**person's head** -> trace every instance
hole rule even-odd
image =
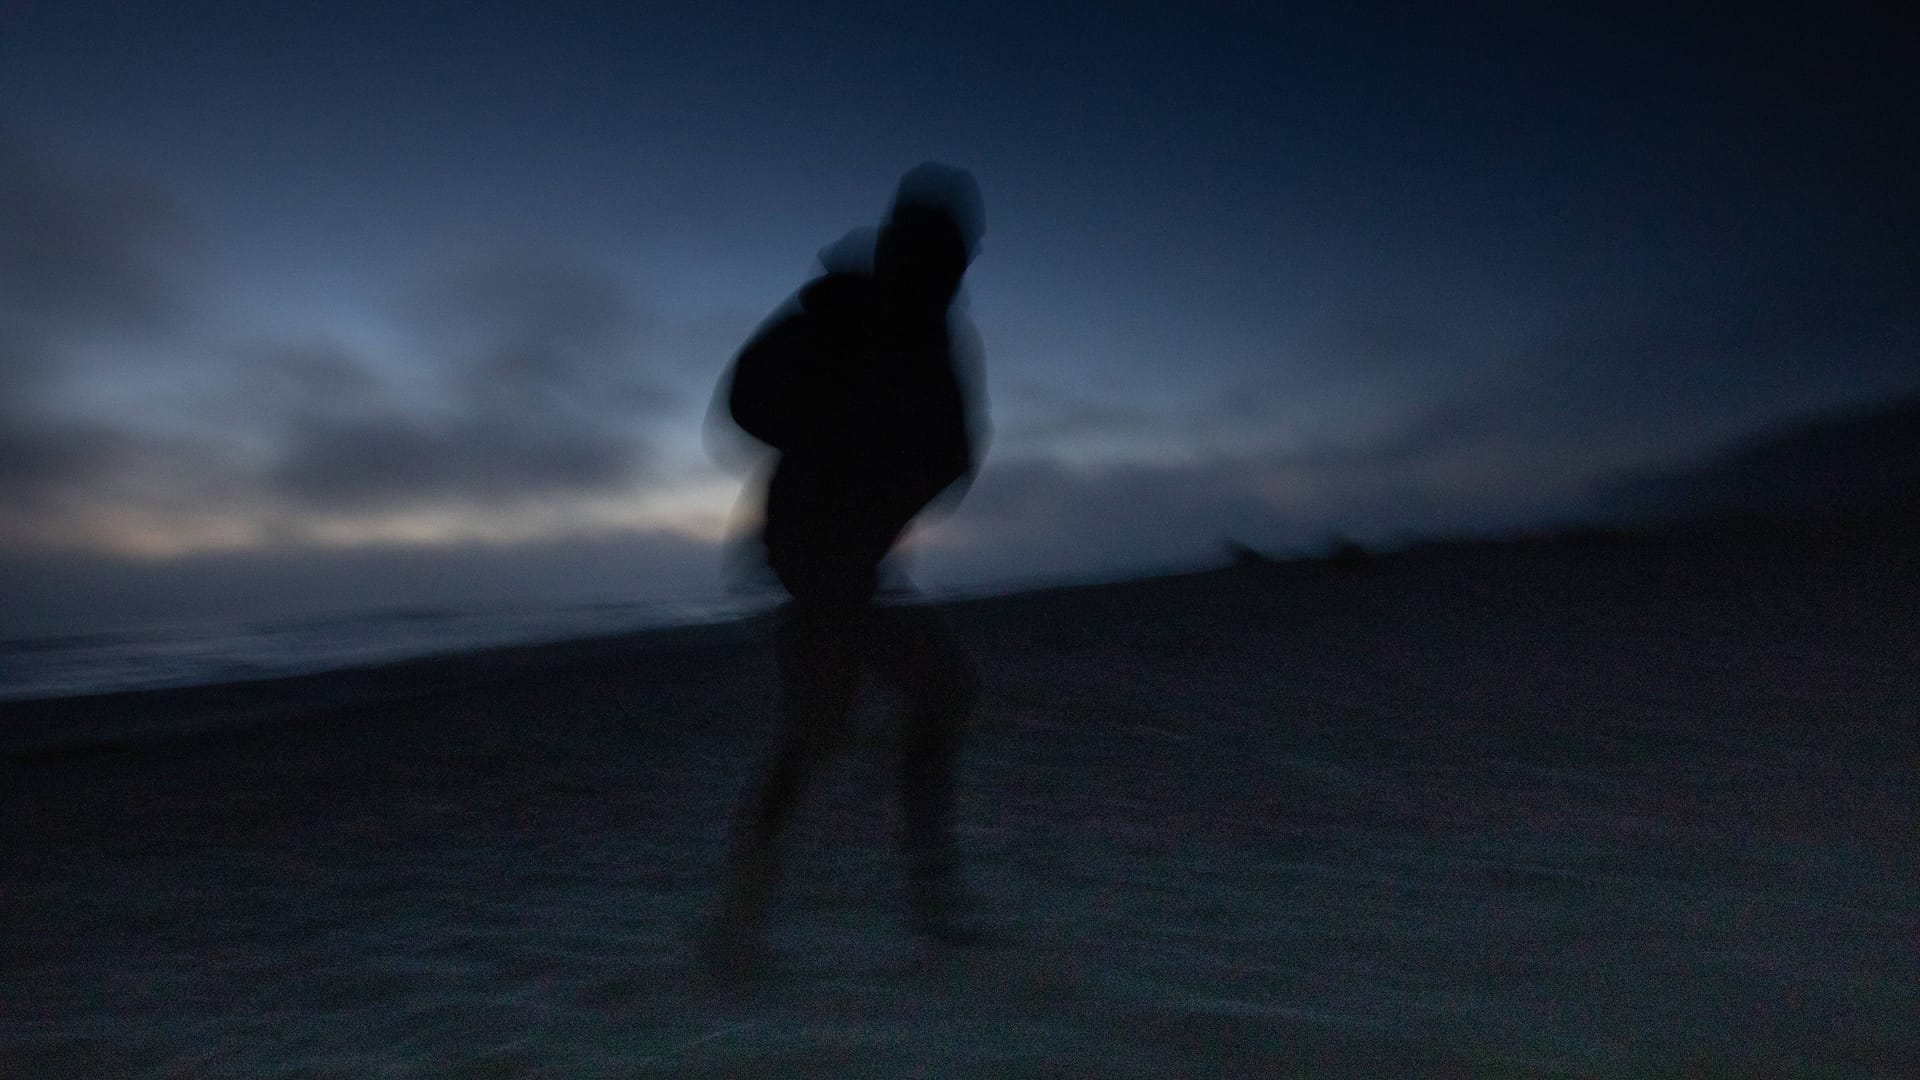
[[[984,233],[984,213],[978,186],[967,170],[926,162],[903,175],[887,219],[881,227],[875,249],[875,275],[886,288],[916,302],[944,305],[952,300]]]

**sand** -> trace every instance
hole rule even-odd
[[[1920,575],[1904,543],[1841,536],[1720,536],[1437,546],[1373,561],[1288,563],[971,602],[948,612],[986,674],[987,694],[964,768],[961,825],[973,885],[998,939],[972,951],[933,953],[906,934],[899,903],[886,701],[868,701],[858,737],[796,823],[768,970],[745,982],[711,978],[690,941],[711,898],[729,809],[761,752],[774,690],[765,623],[753,622],[460,657],[276,682],[0,707],[5,839],[0,891],[0,1077],[156,1076],[1899,1075],[1920,1057],[1920,845],[1915,844]]]

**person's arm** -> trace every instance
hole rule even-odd
[[[948,319],[952,414],[943,426],[944,442],[936,457],[939,472],[943,477],[939,491],[954,499],[961,497],[985,456],[990,430],[984,380],[984,350],[976,328],[963,312],[955,311]]]
[[[983,450],[979,442],[984,426],[978,399],[970,390],[967,374],[972,370],[965,355],[955,355],[955,365],[942,365],[922,389],[920,414],[913,418],[913,437],[918,445],[912,457],[913,471],[907,490],[903,493],[915,513],[938,501],[955,502],[963,496]]]

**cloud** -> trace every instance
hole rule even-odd
[[[1164,464],[1130,463],[1077,468],[1046,458],[990,462],[952,517],[928,523],[915,558],[927,581],[940,587],[1024,578],[1110,574],[1192,565],[1216,558],[1222,541],[1231,539],[1276,551],[1316,550],[1336,535],[1383,541],[1453,532],[1503,530],[1559,515],[1565,508],[1559,492],[1533,488],[1499,469],[1459,468],[1453,460],[1420,460],[1398,464],[1358,461],[1342,465],[1256,456],[1217,456]]]
[[[1817,410],[1854,407],[1920,387],[1910,360],[1920,345],[1920,275],[1912,254],[1867,243],[1845,252],[1811,248],[1795,260],[1775,259],[1763,266],[1712,265],[1652,286],[1625,284],[1568,306],[1529,334],[1473,357],[1441,333],[1415,334],[1435,355],[1438,378],[1423,384],[1421,371],[1369,384],[1367,394],[1346,399],[1338,412],[1323,410],[1312,389],[1253,383],[1235,387],[1221,413],[1232,422],[1271,432],[1264,455],[1328,476],[1440,467],[1503,474],[1528,489],[1547,483],[1569,490],[1622,468],[1694,458],[1713,451],[1728,438]]]
[[[0,546],[155,551],[273,541],[297,542],[365,518],[458,510],[479,519],[634,490],[653,479],[653,436],[687,406],[660,377],[654,339],[686,335],[643,311],[619,276],[549,253],[509,252],[440,268],[394,294],[385,313],[398,342],[382,351],[317,339],[232,346],[194,294],[185,222],[161,194],[130,179],[87,174],[51,163],[15,141],[0,138]]]
[[[989,339],[988,367],[996,388],[995,448],[967,500],[950,519],[926,529],[918,559],[929,582],[1094,573],[1209,558],[1223,536],[1279,548],[1317,545],[1334,531],[1369,539],[1548,526],[1598,515],[1593,485],[1634,466],[1697,458],[1733,435],[1766,428],[1812,408],[1842,408],[1920,387],[1911,359],[1920,348],[1920,282],[1910,219],[1849,212],[1812,226],[1810,214],[1755,215],[1738,206],[1708,212],[1692,202],[1704,224],[1654,228],[1645,220],[1581,222],[1527,250],[1491,250],[1514,239],[1489,226],[1484,259],[1462,259],[1482,277],[1338,281],[1312,304],[1283,311],[1224,341],[1234,356],[1214,361],[1115,336],[1101,366],[1074,367],[1034,351],[1032,340],[1046,333],[1095,341],[1096,332],[1034,321]]]
[[[283,397],[284,452],[263,478],[275,494],[318,511],[380,510],[450,504],[522,503],[629,488],[647,475],[644,425],[679,404],[643,361],[648,320],[618,278],[582,265],[541,258],[501,258],[464,266],[412,289],[400,303],[399,319],[430,378],[410,396],[382,386],[365,365],[344,357],[293,357],[289,376],[272,389]]]
[[[929,531],[923,562],[934,580],[966,580],[1012,573],[1094,573],[1207,559],[1225,536],[1280,549],[1313,546],[1335,532],[1370,540],[1545,526],[1606,515],[1607,481],[1654,464],[1668,470],[1718,451],[1729,438],[1784,423],[1814,408],[1845,409],[1920,388],[1911,367],[1917,320],[1912,257],[1869,247],[1848,258],[1813,252],[1802,265],[1719,268],[1653,291],[1620,290],[1569,313],[1495,355],[1466,357],[1449,334],[1396,319],[1370,336],[1440,353],[1455,381],[1396,390],[1397,380],[1419,383],[1430,374],[1400,360],[1361,371],[1370,393],[1347,396],[1333,412],[1324,394],[1274,381],[1236,388],[1210,417],[1141,416],[1053,390],[1017,429],[1016,459],[992,459],[957,515]],[[1058,447],[1069,443],[1093,447],[1139,444],[1130,454],[1070,460]],[[1858,472],[1871,464],[1861,457],[1829,464]]]
[[[655,530],[501,545],[475,543],[366,545],[352,549],[268,548],[195,554],[157,561],[88,551],[0,552],[0,637],[121,629],[143,625],[226,620],[267,620],[318,613],[419,606],[469,611],[522,603],[586,602],[641,597],[708,599],[719,593],[720,560],[712,544],[667,531]]]
[[[181,216],[156,192],[131,181],[87,177],[30,153],[27,148],[0,132],[0,544],[56,532],[88,490],[149,458],[144,439],[77,412],[66,391],[73,378],[100,366],[96,358],[100,343],[161,335],[178,326],[185,314],[175,263],[185,239]]]
[[[131,460],[139,453],[136,442],[111,429],[77,422],[0,414],[0,510],[13,523],[54,512],[70,492],[111,474],[119,463]],[[1,540],[12,528],[0,528]]]
[[[14,333],[27,329],[58,336],[102,329],[145,328],[164,322],[175,313],[178,299],[169,285],[164,260],[184,239],[184,223],[175,208],[155,190],[129,180],[88,177],[32,154],[25,146],[0,131],[0,319]]]
[[[288,452],[265,476],[273,491],[315,510],[394,509],[438,504],[536,501],[557,495],[602,491],[630,485],[642,475],[642,458],[637,438],[610,431],[588,431],[541,423],[542,418],[476,411],[445,418],[420,418],[397,413],[359,418],[305,417],[289,431]]]
[[[999,415],[992,426],[995,445],[1016,454],[1060,457],[1083,456],[1101,451],[1124,453],[1128,446],[1150,446],[1178,433],[1169,418],[1156,416],[1140,407],[1095,400],[1090,393],[1070,391],[1022,372],[1008,376],[1003,396],[994,403]]]

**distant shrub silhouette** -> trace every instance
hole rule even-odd
[[[1277,561],[1272,556],[1232,538],[1227,538],[1221,542],[1221,547],[1231,568],[1239,568],[1274,565]]]
[[[1322,557],[1322,561],[1337,568],[1347,570],[1363,570],[1373,568],[1376,558],[1376,554],[1358,542],[1343,536],[1335,536],[1328,546],[1326,554]]]

